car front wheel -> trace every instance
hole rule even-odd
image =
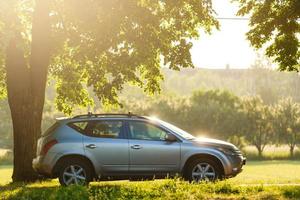
[[[211,159],[207,158],[200,158],[192,161],[188,164],[187,169],[185,175],[185,177],[188,181],[193,182],[210,181],[214,181],[221,178],[222,176],[221,170],[219,164],[215,161]]]

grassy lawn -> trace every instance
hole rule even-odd
[[[228,180],[230,183],[241,184],[300,184],[300,161],[291,161],[283,160],[281,161],[249,161],[244,168],[243,172],[237,176]]]
[[[3,184],[1,185],[9,183],[11,180],[12,170],[12,166],[10,165],[0,165],[0,185]]]
[[[30,184],[9,184],[12,170],[10,166],[0,166],[0,199],[93,199],[300,199],[300,161],[252,161],[247,163],[243,172],[234,178],[216,183],[202,184],[190,184],[179,179],[169,180],[141,181],[139,182],[121,181],[101,182],[93,183],[88,187],[59,187],[58,180],[47,181]]]

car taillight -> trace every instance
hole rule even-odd
[[[50,141],[44,145],[41,151],[41,155],[46,155],[50,148],[59,142],[55,139]]]

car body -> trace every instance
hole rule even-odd
[[[89,114],[66,118],[58,119],[56,123],[46,131],[38,141],[37,150],[37,156],[33,161],[33,168],[40,174],[53,178],[58,177],[62,185],[67,185],[73,183],[81,183],[85,184],[95,179],[105,180],[118,179],[129,179],[153,177],[157,178],[179,174],[183,175],[186,179],[191,181],[210,180],[232,177],[241,172],[246,160],[238,149],[232,144],[218,140],[201,138],[203,139],[196,138],[182,130],[168,123],[161,120],[149,117],[143,117],[130,114]]]

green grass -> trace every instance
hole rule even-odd
[[[284,160],[280,161],[249,161],[244,167],[242,173],[235,177],[228,180],[230,183],[241,184],[295,184],[300,184],[300,161],[291,161]]]
[[[243,172],[236,177],[216,183],[196,184],[190,184],[179,179],[169,180],[141,181],[137,182],[125,181],[117,181],[97,182],[93,183],[88,187],[60,187],[57,180],[39,182],[30,184],[25,184],[19,183],[9,184],[12,170],[11,166],[0,166],[0,195],[0,199],[85,199],[252,199],[300,199],[300,161],[252,161],[247,163]]]
[[[232,184],[225,181],[214,183],[191,184],[179,179],[174,179],[172,180],[130,182],[126,181],[110,182],[94,183],[87,187],[78,186],[64,187],[57,186],[51,182],[44,182],[32,184],[16,184],[0,186],[0,198],[5,199],[26,199],[30,200],[57,199],[70,199],[74,200],[79,199],[99,199],[103,200],[116,199],[150,199],[160,199],[164,200],[171,199],[247,199],[251,200],[258,199],[300,199],[300,186],[265,186],[261,185],[243,186]]]
[[[0,165],[0,185],[6,184],[10,182],[11,182],[12,168],[12,166],[10,165]]]

